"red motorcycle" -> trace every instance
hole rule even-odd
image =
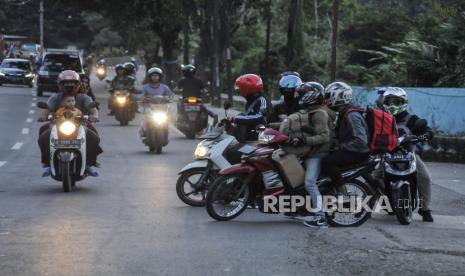
[[[303,183],[290,183],[289,177],[272,154],[282,145],[289,143],[289,137],[273,129],[266,129],[258,136],[263,147],[257,147],[253,152],[243,155],[240,162],[219,172],[220,177],[215,180],[210,187],[206,199],[206,206],[208,214],[216,220],[221,221],[230,220],[238,216],[250,205],[257,205],[260,211],[266,213],[278,213],[279,211],[270,211],[265,208],[266,197],[271,195],[277,197],[297,195],[307,198],[308,194]],[[370,175],[380,160],[373,157],[364,163],[343,169],[344,186],[336,191],[330,187],[331,179],[321,174],[317,184],[322,195],[336,195],[341,196],[341,190],[344,198],[357,197],[357,204],[366,199],[370,199],[374,192],[371,186],[372,179]],[[342,210],[325,210],[328,223],[333,226],[359,226],[371,217],[371,213],[364,208],[347,208],[343,206],[354,203],[344,200]],[[306,207],[300,207],[297,212],[301,211]],[[372,207],[373,202],[369,201]]]

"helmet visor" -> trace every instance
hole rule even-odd
[[[389,106],[396,106],[398,107],[403,105],[407,102],[403,99],[398,97],[389,97],[385,99],[384,100],[384,105]]]

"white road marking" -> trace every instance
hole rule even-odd
[[[31,107],[36,107],[36,103],[31,103]]]
[[[35,112],[35,110],[29,110],[29,114],[34,114]]]
[[[33,118],[27,118],[26,121],[28,123],[32,123],[33,122]]]
[[[18,142],[10,149],[14,150],[18,150],[22,147],[24,143],[20,142]]]
[[[35,101],[38,99],[35,97],[33,97],[32,100]]]
[[[29,134],[29,128],[23,128],[22,130],[22,134]]]
[[[455,179],[450,181],[453,181],[451,182],[459,183],[461,181],[459,180]]]
[[[0,167],[4,166],[7,162],[8,161],[0,161]]]
[[[0,235],[6,235],[10,234],[10,232],[0,232]]]

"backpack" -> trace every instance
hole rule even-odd
[[[362,112],[365,116],[366,123],[368,127],[369,141],[369,145],[371,152],[375,154],[388,152],[392,152],[396,148],[397,144],[397,127],[395,119],[392,115],[380,109],[367,107],[366,109],[360,108],[356,108],[348,109],[343,116],[347,119],[349,112]]]

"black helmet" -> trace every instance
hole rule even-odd
[[[297,93],[301,96],[311,91],[317,91],[323,94],[324,92],[324,86],[321,84],[317,82],[304,82],[306,83],[302,83],[296,90]]]
[[[299,107],[304,109],[310,107],[310,106],[319,105],[323,104],[324,99],[323,94],[323,92],[318,90],[312,90],[303,95],[299,101]]]
[[[191,64],[186,64],[188,65],[181,65],[181,70],[185,76],[191,76],[195,75],[196,69],[196,67]]]
[[[124,66],[123,64],[125,70],[127,74],[131,74],[135,73],[135,68],[134,64],[130,62],[126,62],[125,64],[124,62]]]

